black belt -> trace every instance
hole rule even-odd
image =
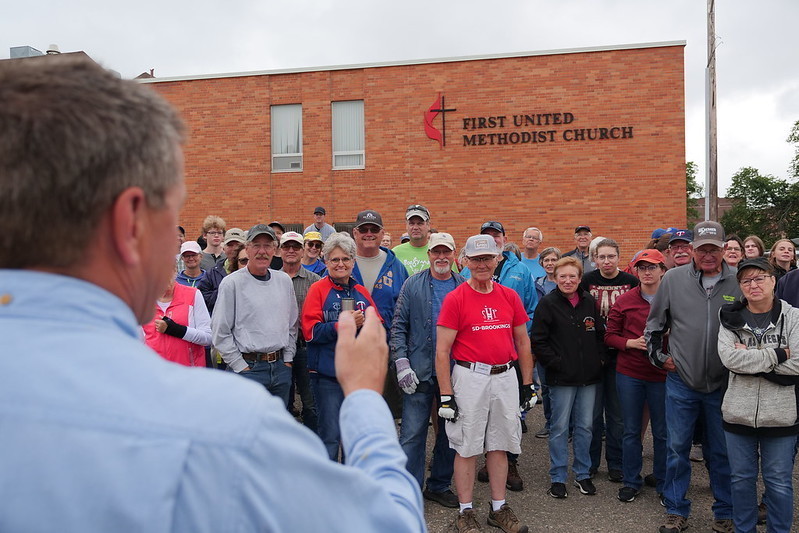
[[[504,372],[512,368],[512,362],[510,362],[500,365],[495,365],[491,366],[490,375],[499,374]],[[473,369],[474,363],[460,360],[454,360],[457,365],[471,369]]]
[[[242,356],[247,363],[251,365],[257,362],[264,362],[273,363],[279,361],[283,359],[283,349],[267,353],[257,352],[247,353],[243,353]]]

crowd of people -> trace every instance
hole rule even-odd
[[[489,483],[491,499],[484,521],[509,533],[529,531],[506,501],[506,490],[525,490],[518,468],[526,413],[541,400],[546,422],[533,436],[548,439],[551,498],[568,498],[570,447],[572,485],[585,497],[598,494],[593,481],[605,462],[608,479],[620,484],[616,498],[631,504],[647,484],[656,490],[666,513],[659,533],[678,533],[688,527],[692,451],[700,446],[713,494],[714,532],[754,532],[760,520],[773,532],[790,532],[793,516],[792,476],[799,421],[799,279],[794,241],[780,238],[767,254],[761,238],[728,236],[718,222],[702,221],[692,229],[658,229],[625,264],[619,244],[581,224],[574,229],[574,250],[543,247],[544,233],[533,225],[522,232],[520,246],[510,241],[501,221],[484,221],[459,249],[451,234],[434,230],[429,209],[416,203],[405,210],[406,235],[392,248],[380,213],[369,208],[358,213],[351,233],[334,231],[320,205],[302,235],[277,222],[230,229],[219,216],[208,216],[202,223],[202,243],[186,239],[176,217],[185,194],[181,174],[182,126],[174,110],[150,90],[119,79],[86,59],[46,59],[0,66],[0,151],[0,214],[15,241],[0,253],[0,329],[11,357],[0,380],[0,412],[3,483],[0,530],[212,530],[393,530],[424,531],[422,498],[453,510],[452,531],[480,531],[473,495],[475,480]],[[68,251],[19,254],[21,242],[37,240],[47,227]],[[654,451],[653,472],[643,472],[643,441],[650,426]],[[302,427],[289,415],[299,397]],[[431,458],[425,450],[429,427],[435,434]],[[766,491],[758,501],[757,482],[761,474]]]
[[[320,206],[304,234],[283,231],[281,223],[225,231],[224,221],[211,215],[203,223],[203,234],[220,276],[199,281],[198,289],[209,306],[239,278],[258,285],[288,273],[281,289],[288,294],[292,279],[298,309],[280,304],[277,294],[259,294],[254,286],[232,299],[237,304],[223,317],[213,313],[213,346],[221,354],[219,365],[258,381],[294,409],[294,385],[303,405],[299,419],[319,435],[333,461],[344,461],[338,420],[343,396],[335,371],[336,322],[342,312],[350,312],[360,327],[366,308],[373,307],[385,327],[393,367],[384,394],[400,424],[399,441],[407,457],[406,465],[427,500],[459,510],[452,527],[459,532],[479,529],[471,498],[475,479],[489,483],[492,501],[486,521],[506,531],[526,531],[505,500],[505,490],[523,491],[518,462],[527,409],[541,397],[546,423],[534,436],[549,439],[551,497],[568,498],[568,462],[571,447],[573,484],[583,496],[597,494],[593,481],[605,461],[608,479],[621,485],[616,498],[632,503],[646,484],[654,488],[667,512],[660,533],[685,530],[692,506],[687,498],[691,460],[704,460],[710,470],[715,531],[754,531],[755,523],[767,520],[771,531],[790,530],[790,469],[762,468],[767,491],[761,503],[750,498],[759,471],[751,471],[753,453],[768,456],[774,435],[797,441],[796,403],[778,423],[724,416],[738,402],[757,410],[763,400],[749,380],[767,380],[782,402],[794,393],[795,367],[789,359],[793,311],[789,304],[772,317],[754,319],[749,307],[769,313],[780,290],[797,305],[795,245],[790,239],[779,239],[767,254],[759,237],[727,235],[716,222],[702,222],[693,229],[658,229],[622,269],[620,245],[612,238],[595,237],[587,224],[575,227],[573,251],[542,246],[544,234],[537,226],[524,229],[520,247],[509,240],[502,222],[487,220],[459,251],[451,235],[433,229],[428,208],[417,203],[406,208],[407,241],[390,248],[380,213],[368,209],[358,214],[351,234],[332,231]],[[262,340],[244,339],[259,321],[255,307],[267,298],[273,327],[276,313],[294,323],[280,325],[282,337],[261,327]],[[210,246],[215,233],[222,254],[244,252],[277,269],[255,272],[252,260],[237,277],[222,278],[237,267]],[[181,258],[187,268],[178,283],[196,283],[197,244],[183,242]],[[752,341],[725,342],[732,324],[762,333]],[[651,473],[643,472],[643,441],[651,427],[654,463]],[[762,334],[770,328],[782,328],[765,353]],[[430,458],[425,449],[431,414],[435,440]],[[745,400],[729,398],[728,383],[735,390],[755,395]],[[753,293],[770,293],[772,300],[753,303]],[[266,367],[277,369],[267,380],[260,376]],[[235,320],[239,312],[256,321]],[[224,343],[233,330],[236,344]],[[762,361],[750,362],[756,348]],[[477,458],[485,454],[485,464],[478,469]]]

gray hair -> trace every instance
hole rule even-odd
[[[554,254],[556,257],[556,259],[560,259],[562,255],[561,250],[556,247],[549,247],[542,251],[539,255],[539,263],[543,265],[543,260],[548,256]]]
[[[528,231],[533,230],[538,232],[539,236],[540,242],[543,242],[544,238],[543,232],[538,228],[536,227],[529,227],[525,229],[523,233],[523,238],[527,233]]]
[[[521,250],[520,250],[519,246],[514,243],[511,242],[504,244],[503,251],[508,251],[516,255],[517,259],[521,260],[522,258]]]
[[[330,235],[324,243],[322,250],[323,255],[326,257],[336,248],[340,248],[345,253],[351,257],[355,257],[356,251],[356,246],[352,237],[347,232],[338,232]]]
[[[131,81],[122,80],[86,57],[56,56],[0,62],[0,164],[0,224],[5,229],[0,236],[0,268],[29,268],[39,266],[69,268],[83,260],[92,235],[117,197],[127,188],[140,187],[145,195],[147,207],[157,209],[164,208],[166,192],[182,180],[182,155],[179,149],[184,140],[183,125],[175,110],[153,90]],[[20,254],[18,250],[32,248],[38,252]],[[152,231],[164,231],[168,228],[156,228]]]

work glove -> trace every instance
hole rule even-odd
[[[167,325],[166,329],[164,333],[171,336],[182,339],[186,335],[187,331],[187,326],[179,324],[172,320],[171,318],[165,316],[161,318]]]
[[[529,384],[527,385],[522,385],[521,390],[521,395],[520,410],[525,411],[529,410],[537,403],[538,397],[534,390],[533,384]]]
[[[452,395],[440,395],[440,404],[438,414],[440,417],[452,422],[456,421],[458,414],[458,409],[456,401]]]
[[[398,386],[407,394],[412,394],[416,391],[419,380],[414,370],[410,366],[409,360],[406,358],[398,358],[395,363],[397,374]]]

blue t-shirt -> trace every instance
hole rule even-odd
[[[539,262],[539,256],[537,256],[533,259],[527,259],[526,257],[522,256],[521,262],[526,266],[531,273],[534,280],[546,275],[546,272]]]
[[[432,287],[432,338],[433,346],[435,346],[437,337],[436,336],[437,331],[436,329],[439,315],[443,301],[446,295],[454,289],[456,285],[453,276],[446,280],[439,280],[431,277]],[[435,365],[433,365],[433,375],[436,375]]]

